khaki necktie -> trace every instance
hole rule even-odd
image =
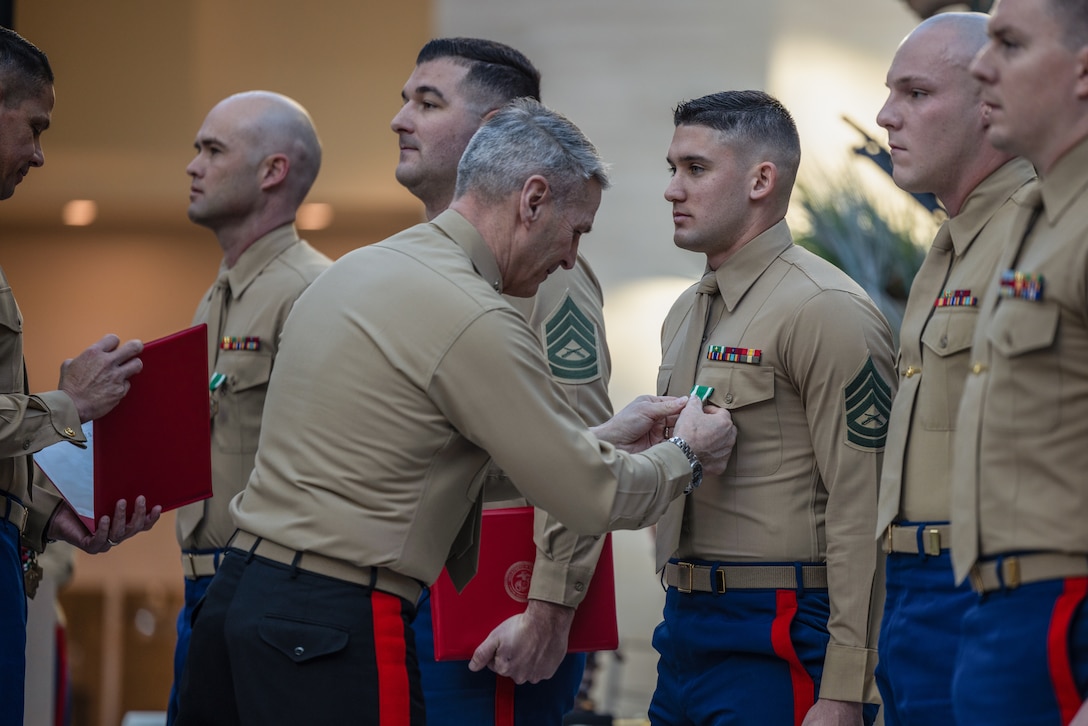
[[[208,358],[209,376],[215,372],[215,365],[222,334],[222,324],[226,317],[226,311],[227,303],[230,297],[230,286],[228,273],[225,269],[219,275],[212,289],[208,312]]]
[[[912,305],[902,323],[902,330],[911,339],[901,338],[901,346],[910,350],[909,359],[920,361],[920,335],[933,313],[936,300],[943,293],[954,259],[952,237],[947,220],[940,227],[916,277],[911,296],[925,304]],[[885,474],[881,481],[880,506],[876,533],[883,533],[900,512],[903,468],[914,398],[920,381],[916,379],[901,381],[897,396],[910,396],[912,405],[894,407],[885,450]],[[892,461],[888,452],[895,452],[896,458]]]
[[[667,391],[668,395],[685,396],[689,394],[696,380],[696,373],[707,336],[707,326],[714,300],[718,292],[718,286],[715,271],[708,271],[703,277],[697,290],[694,304],[683,344],[676,361]],[[674,500],[657,524],[656,548],[657,570],[662,569],[678,548],[682,531],[688,518],[688,509],[685,505],[691,497],[681,496]]]
[[[961,581],[978,560],[980,551],[979,520],[979,488],[987,485],[979,476],[978,464],[980,455],[978,440],[982,424],[980,420],[975,422],[976,430],[972,432],[958,432],[958,440],[972,442],[974,451],[964,452],[974,458],[974,465],[969,468],[974,477],[954,481],[952,495],[952,556],[956,582]],[[1000,264],[1014,264],[1043,209],[1043,203],[1040,186],[1035,186],[1026,194],[1012,228],[1010,238],[1019,240],[1014,250],[1007,250]],[[992,320],[992,310],[996,302],[996,298],[989,289],[983,303],[986,309],[981,311],[985,320]],[[978,343],[980,335],[976,333],[972,355],[973,359],[981,353]],[[985,353],[987,361],[990,355],[989,346],[987,342]]]
[[[230,296],[230,287],[227,270],[222,270],[213,286],[209,303],[207,324],[208,348],[208,363],[209,377],[214,374],[220,342],[222,337],[223,322],[226,317],[226,309]],[[177,510],[176,521],[178,532],[182,541],[188,540],[204,518],[207,500],[183,506]]]

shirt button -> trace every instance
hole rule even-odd
[[[574,589],[578,592],[582,592],[585,588],[585,587],[584,583],[580,582],[576,582],[574,585]]]
[[[302,656],[304,654],[305,650],[302,646],[296,646],[294,649],[294,655],[298,656]]]
[[[974,363],[971,369],[971,372],[976,375],[980,374],[987,369],[986,365],[981,363]]]
[[[905,378],[910,378],[917,374],[921,372],[920,368],[916,368],[913,366],[909,366],[904,373]]]
[[[734,395],[731,393],[727,393],[724,398],[725,402],[729,404],[733,403],[734,399]]]
[[[30,448],[30,440],[28,439],[23,442],[22,447],[25,451],[26,450]]]
[[[947,347],[947,345],[948,341],[947,336],[942,336],[939,341],[939,347],[943,348]]]
[[[64,435],[70,437],[74,437],[75,435],[75,430],[70,427],[66,427],[63,432]]]

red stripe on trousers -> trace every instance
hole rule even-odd
[[[1071,578],[1065,580],[1063,593],[1057,600],[1053,611],[1049,630],[1047,647],[1050,675],[1059,707],[1063,726],[1071,722],[1082,704],[1074,678],[1069,651],[1069,627],[1078,606],[1088,594],[1088,578]]]
[[[794,648],[790,634],[790,626],[798,610],[796,592],[792,590],[777,590],[776,595],[776,615],[771,627],[771,639],[775,654],[788,663],[789,667],[793,694],[794,716],[794,726],[800,726],[815,700],[814,682],[802,664]]]
[[[515,702],[514,695],[515,683],[511,678],[497,675],[495,690],[495,726],[514,726],[515,721],[514,714],[514,708]]]
[[[378,675],[378,693],[379,723],[388,726],[405,726],[411,723],[410,692],[406,657],[405,626],[401,613],[401,598],[375,590],[371,594],[373,617],[374,642]]]

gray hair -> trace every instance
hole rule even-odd
[[[527,179],[535,174],[547,179],[559,203],[581,189],[581,185],[594,178],[604,190],[610,186],[607,166],[594,146],[574,124],[562,115],[529,98],[521,98],[513,101],[502,108],[474,134],[459,163],[454,198],[459,198],[470,191],[489,201],[497,201],[522,188]]]

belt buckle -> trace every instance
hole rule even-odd
[[[677,586],[678,591],[682,593],[690,593],[693,591],[694,579],[694,574],[695,564],[686,562],[677,562],[678,571]],[[681,573],[686,573],[687,577],[687,586],[681,585]]]
[[[715,571],[715,575],[717,580],[717,594],[724,594],[727,589],[726,575],[724,570],[722,567],[718,567]]]
[[[18,507],[20,513],[18,518],[18,522],[13,522],[15,523],[21,536],[25,531],[29,515],[29,508],[22,506]],[[12,506],[16,506],[14,502],[11,502]]]
[[[1021,574],[1019,557],[1012,556],[1002,559],[1000,566],[1000,572],[1003,585],[1007,589],[1017,589],[1021,584]]]
[[[924,530],[923,543],[924,553],[929,556],[939,556],[941,551],[941,537],[940,530],[935,527],[929,527]]]
[[[893,529],[895,525],[889,524],[882,539],[883,552],[886,554],[892,553],[893,549]]]
[[[983,577],[982,577],[980,564],[976,563],[969,571],[968,576],[972,586],[975,592],[981,594],[985,592]]]
[[[188,575],[192,577],[192,579],[198,579],[198,574],[196,570],[195,561],[195,557],[193,553],[184,553],[184,557],[185,557],[188,564]]]

